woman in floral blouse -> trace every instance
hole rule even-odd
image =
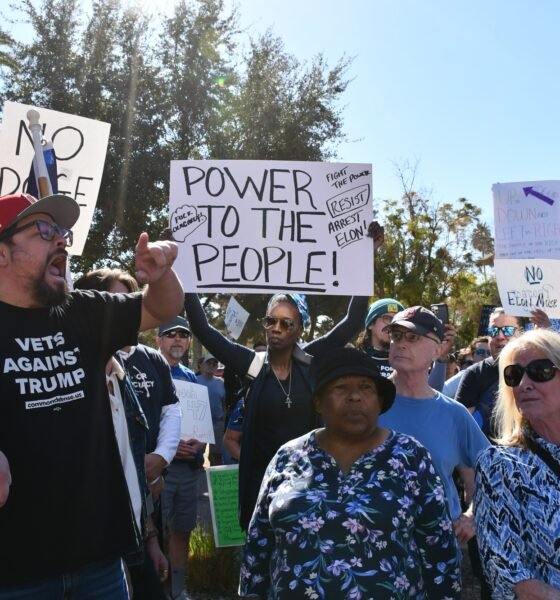
[[[312,363],[312,378],[315,384],[314,402],[324,421],[325,427],[291,441],[280,448],[268,467],[249,529],[241,569],[240,596],[267,599],[376,599],[460,599],[460,573],[459,556],[452,524],[447,511],[443,487],[426,449],[412,438],[377,426],[377,416],[391,406],[396,392],[392,382],[380,376],[372,359],[358,350],[344,348],[323,355]]]
[[[492,598],[503,600],[560,600],[560,334],[549,330],[537,329],[528,332],[507,345],[500,354],[500,386],[495,412],[499,446],[490,447],[480,454],[476,474],[475,499],[475,516],[478,542],[486,578],[492,589]]]

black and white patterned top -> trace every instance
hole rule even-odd
[[[474,504],[478,542],[485,574],[493,590],[492,597],[496,599],[516,599],[513,588],[517,583],[529,579],[538,579],[560,590],[560,481],[550,468],[532,451],[516,447],[498,447],[488,447],[479,457],[477,466]],[[526,433],[538,444],[546,449],[560,462],[560,447],[544,440],[531,431]]]

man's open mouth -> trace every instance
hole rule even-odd
[[[66,278],[67,254],[63,252],[59,252],[50,260],[48,266],[48,270],[49,274],[57,277]]]

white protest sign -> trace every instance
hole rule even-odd
[[[208,394],[208,390],[205,386],[176,379],[173,380],[180,404],[182,413],[181,430],[181,440],[195,439],[205,443],[215,443],[214,431],[212,421]]]
[[[542,309],[550,317],[560,317],[560,181],[541,181],[495,184],[492,189],[494,198],[495,258],[494,264],[497,282],[502,304],[506,313],[516,316],[527,316],[535,309]]]
[[[238,339],[249,317],[249,313],[240,305],[234,297],[231,297],[226,308],[225,323],[228,335],[233,339]]]
[[[492,188],[494,199],[495,255],[497,259],[539,258],[548,259],[560,259],[560,181],[542,181],[540,182],[526,182],[495,184]]]
[[[496,259],[494,264],[502,305],[506,313],[515,316],[529,316],[532,311],[538,308],[546,312],[548,316],[556,318],[560,317],[560,261],[548,259],[518,259],[504,260]]]
[[[172,161],[170,181],[170,227],[173,237],[179,243],[179,257],[174,265],[187,291],[219,291],[267,293],[283,290],[310,294],[371,295],[373,288],[373,244],[367,233],[372,216],[371,164],[342,164],[281,161]]]
[[[67,194],[76,199],[80,206],[80,217],[73,229],[74,241],[69,250],[71,254],[80,255],[84,247],[96,204],[101,181],[109,136],[110,124],[43,108],[9,102],[5,102],[3,110],[3,118],[0,133],[0,196],[25,191],[34,152],[31,135],[28,128],[27,112],[33,107],[38,111],[44,137],[52,141],[57,161],[59,193]]]

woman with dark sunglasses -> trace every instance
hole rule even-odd
[[[492,597],[503,599],[560,599],[560,336],[551,330],[535,329],[512,341],[502,350],[499,361],[500,379],[498,399],[494,412],[499,445],[487,449],[480,455],[476,471],[475,504],[478,543],[487,580],[492,588]]]

